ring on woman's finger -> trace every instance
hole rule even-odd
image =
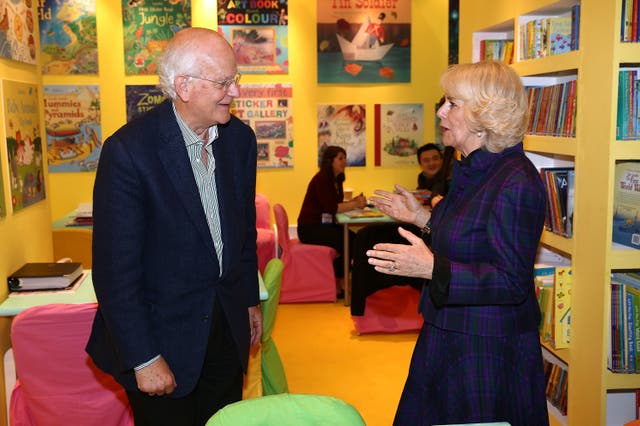
[[[395,262],[392,262],[391,266],[389,267],[389,271],[392,272],[393,272],[397,269],[396,266]]]

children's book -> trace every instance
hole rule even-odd
[[[635,248],[640,248],[640,162],[620,162],[615,165],[613,227],[612,238],[612,242]]]

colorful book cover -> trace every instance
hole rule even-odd
[[[571,8],[572,26],[572,43],[571,50],[578,50],[579,48],[580,19],[580,4],[578,3]]]
[[[570,325],[571,303],[572,281],[572,270],[570,266],[559,266],[555,268],[554,293],[553,332],[553,343],[555,348],[565,348],[569,346],[570,340]]]
[[[47,138],[48,162],[49,172],[75,172],[94,171],[97,167],[102,145],[99,86],[95,85],[44,85],[44,98],[45,122]]]
[[[242,84],[239,88],[240,96],[233,101],[231,112],[254,129],[257,140],[257,163],[259,168],[289,168],[294,166],[293,114],[292,93],[292,84]]]
[[[374,104],[375,124],[375,166],[397,166],[416,165],[416,151],[424,142],[424,104]]]
[[[238,72],[248,74],[287,74],[289,66],[288,51],[288,0],[258,1],[249,1],[218,0],[218,31],[224,35],[236,52]]]
[[[40,122],[38,85],[6,80],[2,81],[5,125],[11,196],[11,202],[14,213],[45,198],[44,162],[42,140],[40,129]]]
[[[540,337],[545,342],[552,342],[553,316],[553,287],[542,287],[540,290],[540,298],[539,303],[541,314]]]
[[[125,85],[126,112],[127,122],[128,122],[150,110],[161,103],[166,99],[160,88],[156,85]]]
[[[618,93],[617,104],[616,127],[616,138],[620,140],[626,139],[628,135],[626,133],[627,127],[625,124],[628,119],[627,117],[629,112],[627,108],[629,95],[627,90],[628,86],[627,82],[629,78],[630,70],[620,70],[618,78]]]
[[[318,165],[320,165],[323,153],[327,146],[335,145],[344,148],[347,154],[347,166],[366,166],[366,108],[364,104],[327,104],[325,105],[318,105]]]
[[[634,340],[635,356],[634,362],[635,368],[635,372],[640,372],[640,289],[629,286],[626,293],[631,294],[632,298],[633,324],[632,324]]]
[[[547,309],[548,301],[552,292],[555,275],[555,266],[544,264],[536,264],[534,267],[534,282],[538,302],[541,314],[541,319],[539,329],[541,337],[546,341],[545,336],[549,330],[550,318],[546,315],[550,313]]]
[[[575,170],[569,170],[567,176],[568,187],[567,188],[567,209],[566,232],[566,238],[572,238],[573,226],[574,200],[575,196]]]
[[[122,0],[123,32],[125,71],[125,75],[145,75],[157,73],[157,61],[164,48],[175,33],[184,28],[191,26],[191,0],[174,1],[154,0]]]
[[[98,56],[96,18],[96,0],[40,0],[38,9],[42,74],[98,74]]]
[[[560,17],[552,17],[548,18],[547,23],[548,27],[547,28],[549,55],[554,55],[571,51],[571,42],[572,24],[570,16],[562,16]]]
[[[0,56],[6,58],[29,64],[36,64],[35,23],[32,0],[13,0],[11,1],[2,1],[0,9]]]
[[[636,342],[634,323],[634,294],[631,292],[629,287],[626,287],[626,294],[625,304],[626,314],[626,325],[625,323],[627,342],[627,368],[628,372],[633,373],[636,371],[636,353],[635,340]]]
[[[613,224],[612,241],[627,246],[640,249],[640,162],[618,162],[615,167],[613,215]]]
[[[611,283],[611,304],[610,335],[609,337],[610,347],[608,363],[608,367],[613,371],[617,371],[620,369],[621,361],[621,357],[620,346],[618,337],[619,333],[619,289],[622,285],[613,281]]]
[[[619,311],[619,330],[618,328],[619,335],[618,335],[621,354],[620,358],[621,362],[620,370],[623,372],[626,372],[627,366],[627,354],[628,350],[626,334],[627,332],[626,321],[627,323],[627,313],[625,308],[626,300],[626,285],[621,285],[618,289],[619,293],[618,298],[619,303],[618,307]]]
[[[318,83],[405,83],[411,81],[411,2],[385,2],[317,1],[317,49]]]

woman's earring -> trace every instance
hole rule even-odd
[[[478,138],[482,138],[484,133],[485,132],[480,131],[478,133],[477,131],[477,136]]]

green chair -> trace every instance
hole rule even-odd
[[[263,332],[261,342],[261,362],[263,395],[269,395],[289,392],[284,368],[274,341],[271,336],[274,327],[277,309],[279,301],[282,273],[284,268],[283,263],[280,259],[274,258],[269,261],[265,268],[263,279],[265,286],[269,296],[267,300],[261,302],[261,308],[263,315]]]
[[[265,396],[241,401],[228,405],[220,410],[208,420],[205,426],[321,426],[331,425],[340,426],[364,426],[365,422],[353,406],[335,397],[319,395],[282,393],[282,394]]]

